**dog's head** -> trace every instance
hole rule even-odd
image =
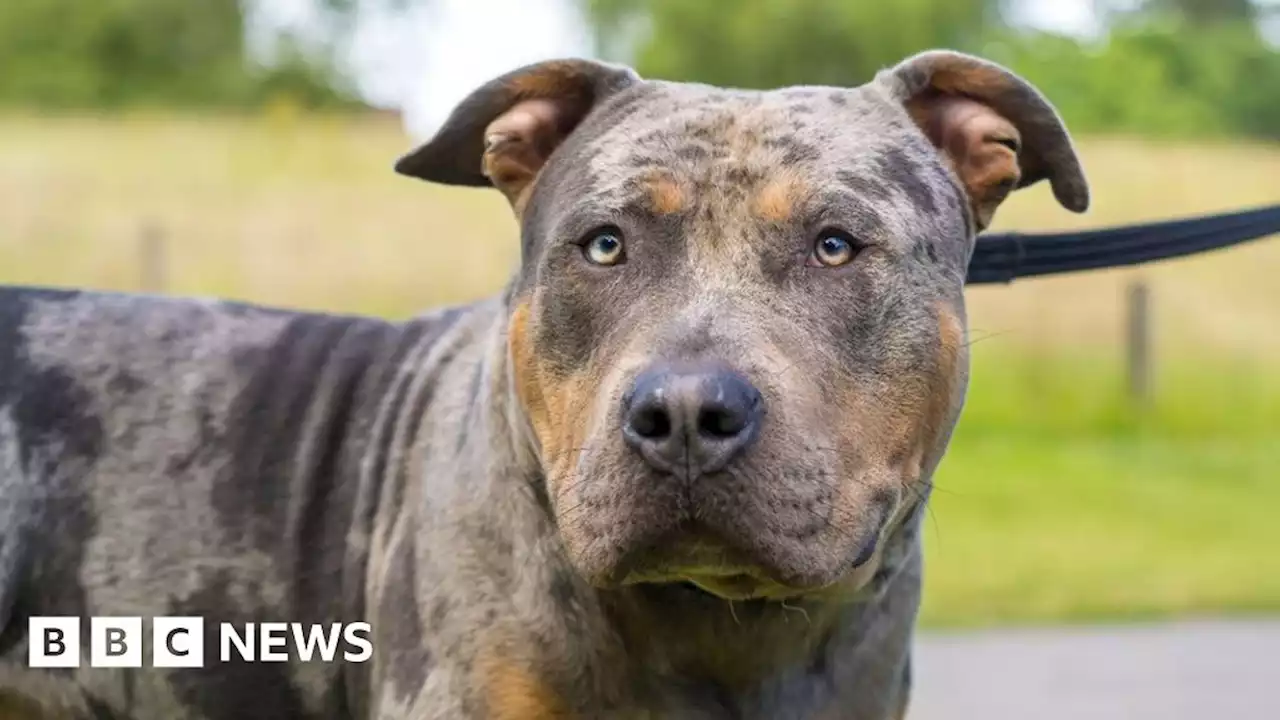
[[[805,87],[759,92],[643,80],[626,68],[586,61],[552,61],[520,69],[479,88],[459,106],[434,139],[400,160],[397,171],[436,183],[496,187],[509,198],[521,221],[524,260],[510,307],[509,348],[516,393],[536,438],[550,499],[569,557],[597,585],[689,581],[725,597],[779,596],[858,587],[876,570],[883,540],[921,499],[957,420],[967,381],[966,325],[962,290],[974,239],[1010,191],[1047,179],[1062,206],[1082,212],[1088,204],[1087,184],[1068,135],[1053,107],[1026,81],[995,64],[952,51],[920,53],[856,88]]]

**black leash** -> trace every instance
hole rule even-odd
[[[1280,232],[1280,204],[1263,208],[1177,220],[1147,223],[1087,231],[1027,234],[1017,233],[992,233],[979,236],[969,267],[966,284],[1008,283],[1017,278],[1126,266],[1188,255],[1231,246]]]

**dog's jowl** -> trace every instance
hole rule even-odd
[[[921,587],[919,520],[965,394],[968,360],[963,285],[972,243],[1010,192],[1045,179],[1064,208],[1084,211],[1088,190],[1069,136],[1049,102],[1012,72],[973,57],[940,51],[913,56],[857,88],[806,87],[760,92],[644,80],[626,68],[575,59],[528,66],[476,89],[429,142],[398,161],[399,173],[437,183],[493,187],[508,198],[521,226],[522,266],[500,297],[400,324],[200,301],[25,289],[0,290],[0,718],[262,719],[804,718],[886,720],[907,712],[910,677],[909,644]],[[170,627],[202,627],[201,656],[186,667],[157,666],[147,644],[136,667],[90,667],[90,617],[141,618],[142,639],[176,652]],[[47,618],[80,618],[80,662],[31,667]],[[364,623],[371,652],[302,652],[307,631]]]

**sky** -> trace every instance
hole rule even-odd
[[[350,64],[362,93],[374,104],[401,109],[407,131],[416,139],[426,139],[443,121],[453,107],[477,86],[518,66],[555,57],[593,55],[589,30],[572,7],[572,0],[433,0],[430,10],[416,10],[403,17],[369,16],[359,20]],[[1091,0],[1023,0],[1015,22],[1069,34],[1088,35],[1098,30]],[[260,0],[255,29],[268,34],[275,28],[305,28],[312,21],[308,12],[312,0]]]

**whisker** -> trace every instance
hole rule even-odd
[[[1013,334],[1013,332],[1008,330],[988,333],[976,338],[970,338],[964,345],[965,348],[971,347],[977,343],[980,342]]]
[[[780,602],[780,606],[785,610],[800,613],[804,618],[808,626],[812,626],[811,620],[806,610],[802,607],[792,606],[788,605],[785,599]]]
[[[937,491],[936,485],[930,480],[922,480],[918,479],[913,481],[907,486],[907,490],[912,496],[916,503],[922,504],[934,527],[935,534],[940,534],[940,527],[938,523],[937,516],[931,503],[928,502],[929,495]]]

